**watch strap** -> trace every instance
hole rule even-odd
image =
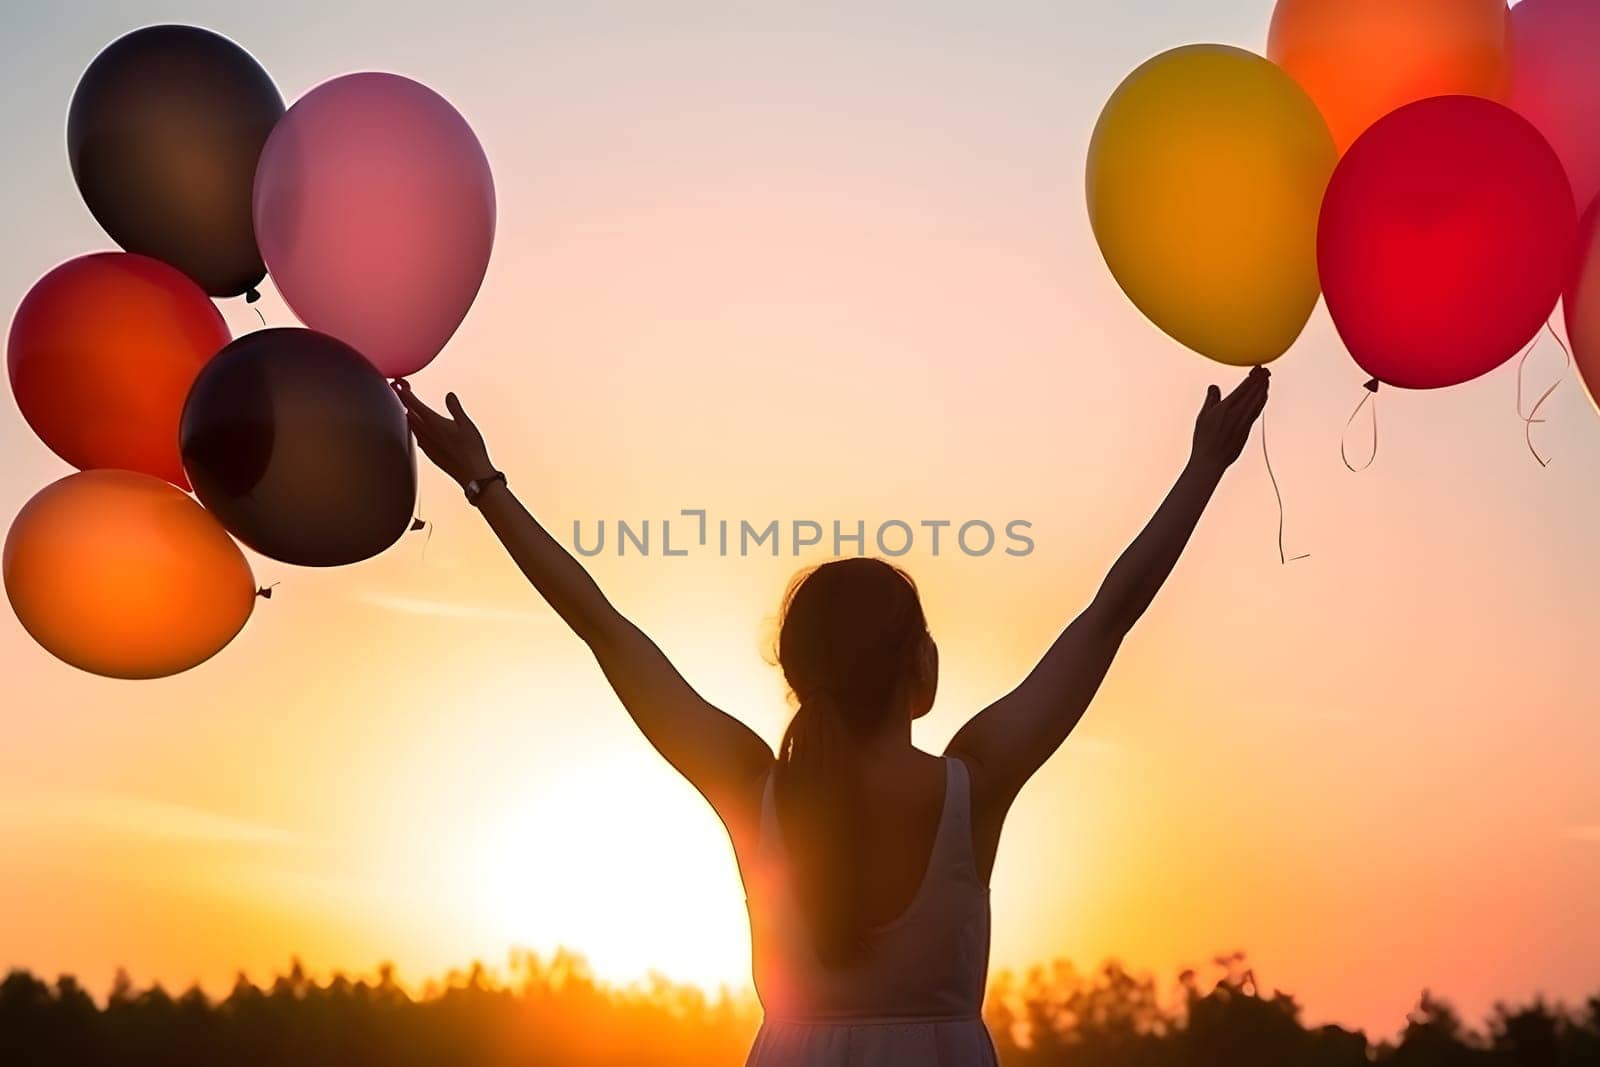
[[[471,480],[464,487],[465,496],[469,503],[475,507],[479,505],[483,493],[496,482],[506,484],[506,477],[503,472],[494,471],[484,477]]]

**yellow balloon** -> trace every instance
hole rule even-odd
[[[1163,331],[1202,355],[1230,366],[1255,366],[1281,357],[1303,330],[1320,294],[1315,251],[1321,200],[1338,158],[1332,135],[1313,101],[1289,75],[1265,58],[1228,46],[1199,45],[1175,49],[1149,60],[1125,80],[1108,101],[1093,134],[1087,165],[1087,202],[1094,232],[1112,274],[1135,305]]]
[[[16,517],[4,544],[3,567],[5,590],[22,625],[44,648],[72,666],[103,676],[127,679],[164,677],[196,666],[229,643],[249,618],[256,597],[251,571],[241,551],[210,513],[167,481],[129,471],[90,470],[61,479],[39,492]]]

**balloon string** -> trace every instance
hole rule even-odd
[[[420,479],[417,488],[416,512],[410,526],[410,532],[426,531],[421,551],[419,555],[419,562],[424,562],[428,545],[431,541],[433,529],[433,524],[422,517],[422,485]]]
[[[253,307],[252,309],[257,315],[263,327],[267,325],[265,318],[259,307]]]
[[[1287,556],[1285,548],[1285,527],[1286,519],[1284,503],[1281,489],[1273,468],[1268,443],[1267,414],[1263,411],[1261,418],[1261,435],[1262,451],[1266,469],[1276,498],[1278,513],[1278,525],[1277,542],[1281,565],[1310,558],[1310,553],[1299,554],[1291,558]]]
[[[413,520],[410,528],[411,532],[426,531],[421,552],[419,554],[419,561],[425,560],[426,551],[433,532],[433,524],[418,517]]]
[[[261,598],[270,600],[273,595],[273,591],[280,583],[275,582],[270,585],[258,588],[255,595]]]
[[[1524,413],[1524,383],[1526,367],[1541,338],[1538,334],[1523,355],[1519,364],[1517,375],[1517,412],[1525,427],[1525,441],[1530,452],[1542,468],[1548,468],[1552,459],[1541,456],[1533,442],[1532,433],[1534,425],[1546,423],[1547,419],[1538,417],[1540,410],[1560,387],[1571,368],[1573,361],[1570,349],[1551,323],[1547,321],[1545,328],[1561,349],[1565,360],[1560,377],[1538,397],[1530,410]]]
[[[1359,403],[1348,421],[1340,443],[1341,456],[1347,469],[1354,473],[1359,473],[1370,468],[1377,459],[1379,444],[1376,396],[1380,387],[1379,379],[1373,378],[1363,386],[1367,393]],[[1349,431],[1368,404],[1371,403],[1371,453],[1365,464],[1359,467],[1352,465],[1348,452],[1348,443]]]

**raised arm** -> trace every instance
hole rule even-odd
[[[1258,367],[1224,400],[1216,386],[1210,387],[1197,421],[1191,458],[1153,518],[1113,566],[1090,606],[1068,626],[1018,687],[971,719],[951,741],[946,754],[960,756],[972,769],[979,815],[997,824],[1027,779],[1059,748],[1087,710],[1127,633],[1144,613],[1172,571],[1227,467],[1237,459],[1268,397],[1270,374]]]
[[[585,569],[534,519],[495,472],[482,437],[453,393],[446,395],[449,418],[431,409],[403,381],[395,383],[421,450],[438,466],[464,487],[475,481],[484,487],[476,500],[480,511],[523,574],[563,620],[588,645],[624,707],[652,745],[705,796],[732,831],[739,835],[758,810],[760,781],[774,758],[769,746],[749,728],[704,700],[683,678],[655,643],[612,605]]]

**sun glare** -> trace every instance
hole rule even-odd
[[[466,904],[482,943],[547,953],[562,945],[582,953],[601,979],[627,984],[657,973],[713,991],[722,986],[741,987],[749,984],[748,937],[736,868],[725,837],[697,794],[653,775],[643,780],[630,768],[596,760],[573,766],[563,777],[542,781],[536,793],[468,844]]]

